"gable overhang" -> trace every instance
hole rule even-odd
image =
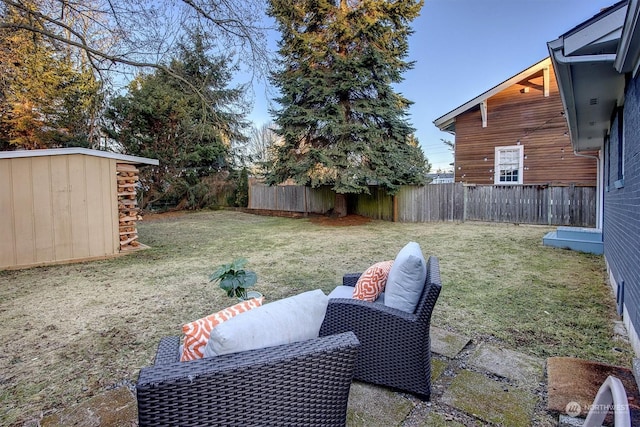
[[[627,45],[627,51],[632,52],[638,48],[639,37],[629,32],[626,25],[629,21],[630,4],[635,4],[636,10],[638,0],[624,0],[608,8],[556,39],[547,44],[553,64],[569,130],[572,145],[575,151],[588,151],[600,149],[611,126],[611,118],[616,108],[624,102],[625,75],[617,69],[619,63],[628,68],[637,67],[637,60],[623,60],[620,51]],[[632,20],[637,21],[637,12]]]
[[[621,73],[632,73],[634,77],[638,74],[638,70],[640,67],[640,30],[637,25],[640,19],[640,1],[636,0],[630,0],[627,9],[627,14],[621,37],[616,59],[614,65],[617,71]]]
[[[549,69],[551,62],[551,58],[545,58],[532,66],[515,75],[476,97],[454,109],[433,121],[436,127],[443,131],[455,134],[455,123],[456,117],[475,108],[486,108],[488,99],[506,89],[545,69]],[[483,121],[486,121],[486,117],[483,114]]]

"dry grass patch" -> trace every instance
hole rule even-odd
[[[2,346],[0,357],[0,425],[19,423],[89,397],[123,380],[135,381],[140,368],[151,363],[160,337],[180,333],[182,324],[232,304],[223,291],[207,282],[215,266],[241,256],[249,260],[248,267],[258,273],[257,289],[271,301],[318,287],[328,293],[341,279],[343,273],[361,271],[374,262],[391,259],[407,241],[418,241],[426,254],[440,257],[444,288],[432,318],[435,325],[472,336],[477,341],[490,341],[537,356],[573,356],[628,366],[633,353],[625,343],[613,341],[614,302],[605,281],[603,258],[541,246],[541,240],[548,227],[465,223],[404,224],[373,221],[358,226],[330,227],[307,220],[257,216],[229,211],[217,211],[156,218],[139,224],[140,240],[153,248],[107,261],[0,272],[0,311]]]

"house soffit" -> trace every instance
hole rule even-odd
[[[599,149],[610,126],[610,118],[614,109],[621,101],[624,89],[624,76],[616,72],[613,64],[621,37],[627,10],[627,2],[623,1],[609,8],[548,44],[564,108],[573,147],[578,151]]]
[[[441,131],[445,131],[455,133],[455,118],[460,115],[475,108],[479,108],[480,105],[485,102],[491,97],[516,84],[520,84],[526,86],[533,86],[529,81],[537,76],[541,76],[544,69],[550,67],[551,63],[551,58],[545,58],[527,69],[513,76],[483,93],[433,121],[433,122]]]

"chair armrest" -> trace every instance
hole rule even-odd
[[[320,336],[330,335],[345,331],[357,331],[361,329],[366,329],[370,330],[378,325],[392,330],[396,328],[407,328],[416,323],[418,319],[415,314],[402,311],[385,305],[380,303],[370,302],[357,299],[336,298],[328,300],[329,302],[324,320],[320,330]]]
[[[360,344],[354,333],[350,332],[295,343],[185,362],[162,363],[141,369],[136,387],[138,404],[139,425],[296,425],[333,426],[344,425],[350,385]]]
[[[245,368],[253,368],[257,363],[264,364],[272,364],[311,354],[320,351],[328,351],[345,348],[357,348],[359,343],[355,335],[346,333],[289,344],[229,354],[208,358],[199,359],[187,362],[180,362],[177,356],[177,361],[173,362],[157,363],[150,367],[142,368],[138,381],[138,385],[143,385],[159,379],[164,380],[179,380],[205,374],[209,376],[213,373],[224,372],[229,369],[239,370]],[[167,337],[160,341],[159,350],[163,349],[162,342],[168,342],[173,343],[175,337]]]
[[[154,365],[168,364],[180,361],[179,347],[180,347],[180,336],[170,336],[162,338],[159,344],[154,361]]]
[[[343,286],[351,286],[355,287],[356,284],[359,278],[362,274],[363,273],[348,273],[343,276]]]

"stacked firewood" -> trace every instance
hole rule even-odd
[[[122,163],[118,163],[116,168],[117,174],[117,186],[119,221],[119,226],[120,250],[133,249],[139,247],[136,221],[140,219],[139,210],[137,205],[136,188],[139,179],[138,170],[134,165]]]

